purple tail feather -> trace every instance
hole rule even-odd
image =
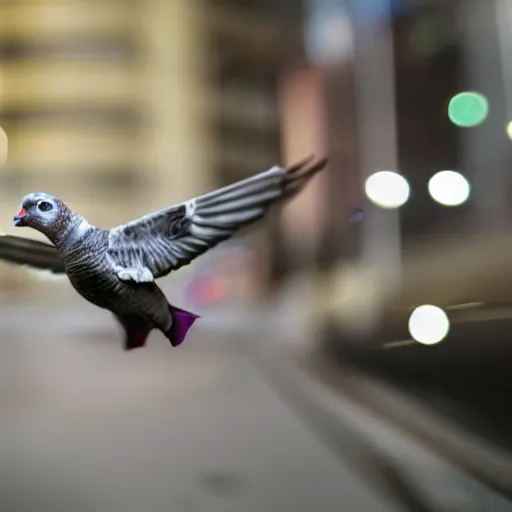
[[[186,311],[171,305],[169,307],[173,320],[172,326],[165,334],[173,347],[179,346],[185,339],[190,328],[199,317],[198,315]]]

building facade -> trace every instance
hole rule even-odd
[[[61,197],[93,223],[107,227],[261,171],[281,160],[281,130],[277,83],[283,64],[295,52],[301,37],[300,4],[282,1],[282,9],[259,2],[234,3],[202,0],[152,0],[62,1],[20,2],[0,2],[0,124],[9,140],[9,157],[1,172],[0,230],[40,239],[38,233],[15,230],[10,222],[22,196],[31,190],[44,190]],[[264,292],[266,277],[274,271],[270,226],[256,229],[245,245],[255,249],[258,270],[244,294]],[[9,294],[36,295],[44,290],[46,283],[13,267],[0,266],[0,287]]]

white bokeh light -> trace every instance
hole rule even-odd
[[[507,125],[506,129],[507,135],[511,140],[512,138],[512,121],[510,121]]]
[[[457,172],[448,170],[444,170],[437,173],[429,180],[428,189],[431,196],[435,201],[445,206],[457,206],[462,204],[469,198],[470,192],[470,185],[467,179],[461,174]]]
[[[432,305],[422,305],[414,309],[410,316],[408,326],[411,337],[419,343],[427,345],[432,345],[441,342],[448,334],[450,327],[450,322],[445,312],[439,307]]]
[[[407,202],[410,194],[410,188],[406,179],[398,173],[391,171],[380,171],[373,174],[366,180],[365,187],[365,192],[368,197],[373,203],[382,208],[391,209],[400,207]]]

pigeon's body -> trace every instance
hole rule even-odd
[[[109,231],[89,224],[86,220],[65,208],[62,213],[63,219],[58,230],[46,233],[57,249],[65,271],[73,287],[84,299],[97,306],[112,312],[125,330],[125,348],[130,349],[141,347],[152,329],[158,329],[168,336],[173,345],[178,345],[182,340],[174,335],[173,326],[173,307],[168,302],[163,292],[153,280],[141,283],[131,280],[121,280],[115,272],[109,254]],[[190,314],[194,320],[197,315]],[[180,312],[176,307],[176,313]]]
[[[91,226],[71,244],[61,250],[61,257],[71,283],[79,294],[96,306],[110,310],[122,323],[127,322],[142,327],[157,328],[165,332],[170,328],[172,321],[169,305],[163,293],[155,282],[141,283],[120,280],[114,272],[108,260],[107,254],[108,248],[108,231]]]
[[[164,294],[154,280],[180,268],[219,243],[229,238],[239,229],[260,219],[271,204],[277,200],[293,196],[313,175],[324,167],[326,162],[322,161],[308,168],[302,163],[287,170],[278,167],[232,185],[109,230],[93,226],[71,210],[60,200],[44,193],[29,194],[24,199],[19,213],[15,218],[15,225],[32,227],[45,234],[54,246],[10,237],[9,241],[0,239],[0,257],[10,261],[67,274],[72,285],[78,293],[92,304],[110,311],[115,315],[125,330],[125,349],[143,346],[149,333],[154,329],[162,331],[174,347],[179,345],[198,316],[169,304]],[[20,246],[30,246],[40,255],[24,255]]]

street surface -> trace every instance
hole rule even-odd
[[[47,306],[21,307],[3,305],[1,322],[0,387],[1,422],[0,427],[0,510],[27,512],[145,512],[194,511],[295,512],[352,510],[357,512],[390,510],[338,461],[276,395],[250,360],[218,332],[198,327],[185,345],[174,351],[158,333],[151,334],[148,348],[130,353],[122,352],[118,328],[109,315],[86,305],[59,324],[59,312]]]
[[[298,396],[320,405],[344,426],[334,433],[334,442],[343,441],[349,447],[346,458],[316,428],[319,418],[306,418],[263,370],[267,361],[284,376],[278,365],[293,368],[293,347],[269,335],[272,320],[239,315],[205,314],[183,347],[172,349],[158,332],[151,334],[147,348],[126,354],[121,348],[121,332],[109,314],[77,301],[58,308],[49,301],[43,304],[2,304],[0,363],[0,510],[28,512],[161,512],[178,511],[311,512],[384,512],[400,510],[354,468],[350,452],[352,431],[363,434],[420,486],[429,503],[446,508],[434,510],[497,510],[500,500],[474,484],[442,460],[406,438],[405,434],[367,413],[334,392],[297,373],[291,386]]]

